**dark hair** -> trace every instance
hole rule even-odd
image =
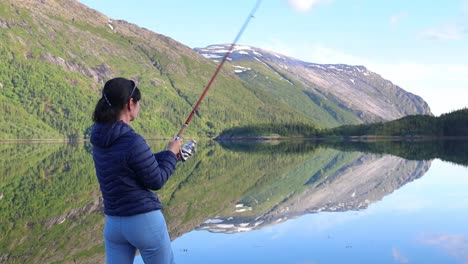
[[[133,80],[125,79],[127,78],[117,77],[106,82],[102,92],[102,96],[97,103],[93,115],[93,121],[101,123],[112,123],[118,120],[121,111],[129,101],[132,97],[135,102],[137,102],[141,99],[141,95],[140,91]]]

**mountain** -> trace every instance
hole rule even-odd
[[[184,122],[217,67],[218,63],[204,57],[194,50],[168,37],[122,20],[115,20],[87,7],[75,0],[5,0],[0,3],[0,111],[7,114],[1,116],[0,139],[39,139],[58,138],[79,139],[88,136],[92,124],[91,115],[105,81],[116,76],[122,76],[136,80],[143,94],[142,107],[139,117],[131,126],[148,138],[170,137],[176,133]],[[282,64],[274,61],[274,57],[259,59],[251,56],[241,60],[236,59],[241,53],[237,50],[232,56],[233,63],[225,64],[187,131],[187,136],[214,137],[227,128],[259,124],[305,124],[312,127],[332,127],[344,124],[355,124],[396,118],[408,114],[429,114],[428,106],[418,96],[413,96],[371,74],[366,78],[360,79],[357,72],[353,80],[357,83],[366,82],[367,91],[359,92],[351,86],[344,87],[345,80],[350,76],[335,70],[317,68],[315,77],[311,64],[296,62],[297,66]],[[333,82],[327,75],[341,76],[342,82],[338,85],[325,86],[326,81]],[[304,75],[307,69],[316,80],[314,84]],[[238,72],[242,63],[248,71]],[[380,81],[385,84],[385,90],[380,89]],[[365,104],[357,104],[359,97]]]
[[[234,68],[234,72],[241,78],[268,92],[273,93],[286,102],[293,108],[309,116],[318,114],[317,121],[333,126],[346,123],[367,123],[392,120],[413,114],[432,115],[428,105],[422,98],[406,91],[363,66],[356,66],[341,64],[319,64],[306,62],[269,51],[254,47],[238,45],[234,47],[230,60]],[[196,48],[195,50],[207,58],[218,61],[226,52],[231,45],[213,45],[205,48]]]

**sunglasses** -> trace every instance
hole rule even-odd
[[[129,98],[129,101],[131,99],[137,87],[136,82],[134,80],[130,80],[132,81],[134,85],[133,84],[133,88],[128,98]]]

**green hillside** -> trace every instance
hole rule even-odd
[[[183,123],[214,72],[217,64],[204,58],[191,49],[171,39],[123,21],[113,21],[73,0],[49,1],[41,4],[34,1],[19,1],[9,0],[0,4],[0,55],[4,59],[0,60],[0,110],[5,113],[0,128],[0,139],[66,138],[79,139],[87,136],[91,122],[91,114],[104,82],[112,77],[121,76],[137,80],[143,95],[141,116],[132,125],[142,134],[151,138],[169,137],[177,132]],[[261,90],[223,69],[198,111],[187,132],[187,136],[212,137],[229,127],[261,123],[271,123],[278,124],[298,122],[314,125],[307,112],[291,107],[290,103],[278,101],[277,96],[269,91]]]
[[[10,139],[27,138],[31,139],[46,138],[60,138],[64,137],[54,129],[35,116],[27,112],[25,109],[18,107],[2,95],[0,95],[0,104],[2,107],[2,115],[0,115],[1,131],[1,139]]]
[[[249,83],[253,84],[257,89],[265,92],[270,96],[275,98],[282,103],[287,105],[296,111],[315,120],[319,127],[333,127],[345,124],[357,124],[362,122],[352,113],[339,107],[337,103],[325,99],[319,94],[308,91],[305,86],[294,77],[287,72],[279,68],[273,64],[267,65],[251,59],[238,59],[235,64],[241,65],[246,68],[252,69],[238,74],[239,77]]]

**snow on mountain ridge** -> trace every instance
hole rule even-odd
[[[320,68],[324,70],[344,71],[349,72],[359,72],[365,75],[370,73],[364,66],[359,65],[335,64],[321,64],[306,62],[277,53],[256,48],[244,45],[235,45],[232,51],[230,56],[242,55],[256,57],[261,57],[284,61],[285,62],[298,62],[306,66]],[[221,58],[229,51],[230,45],[224,44],[226,45],[212,45],[205,48],[196,48],[195,50],[206,58],[211,59],[217,59]],[[224,54],[218,56],[213,54]],[[283,66],[287,68],[284,64]]]

